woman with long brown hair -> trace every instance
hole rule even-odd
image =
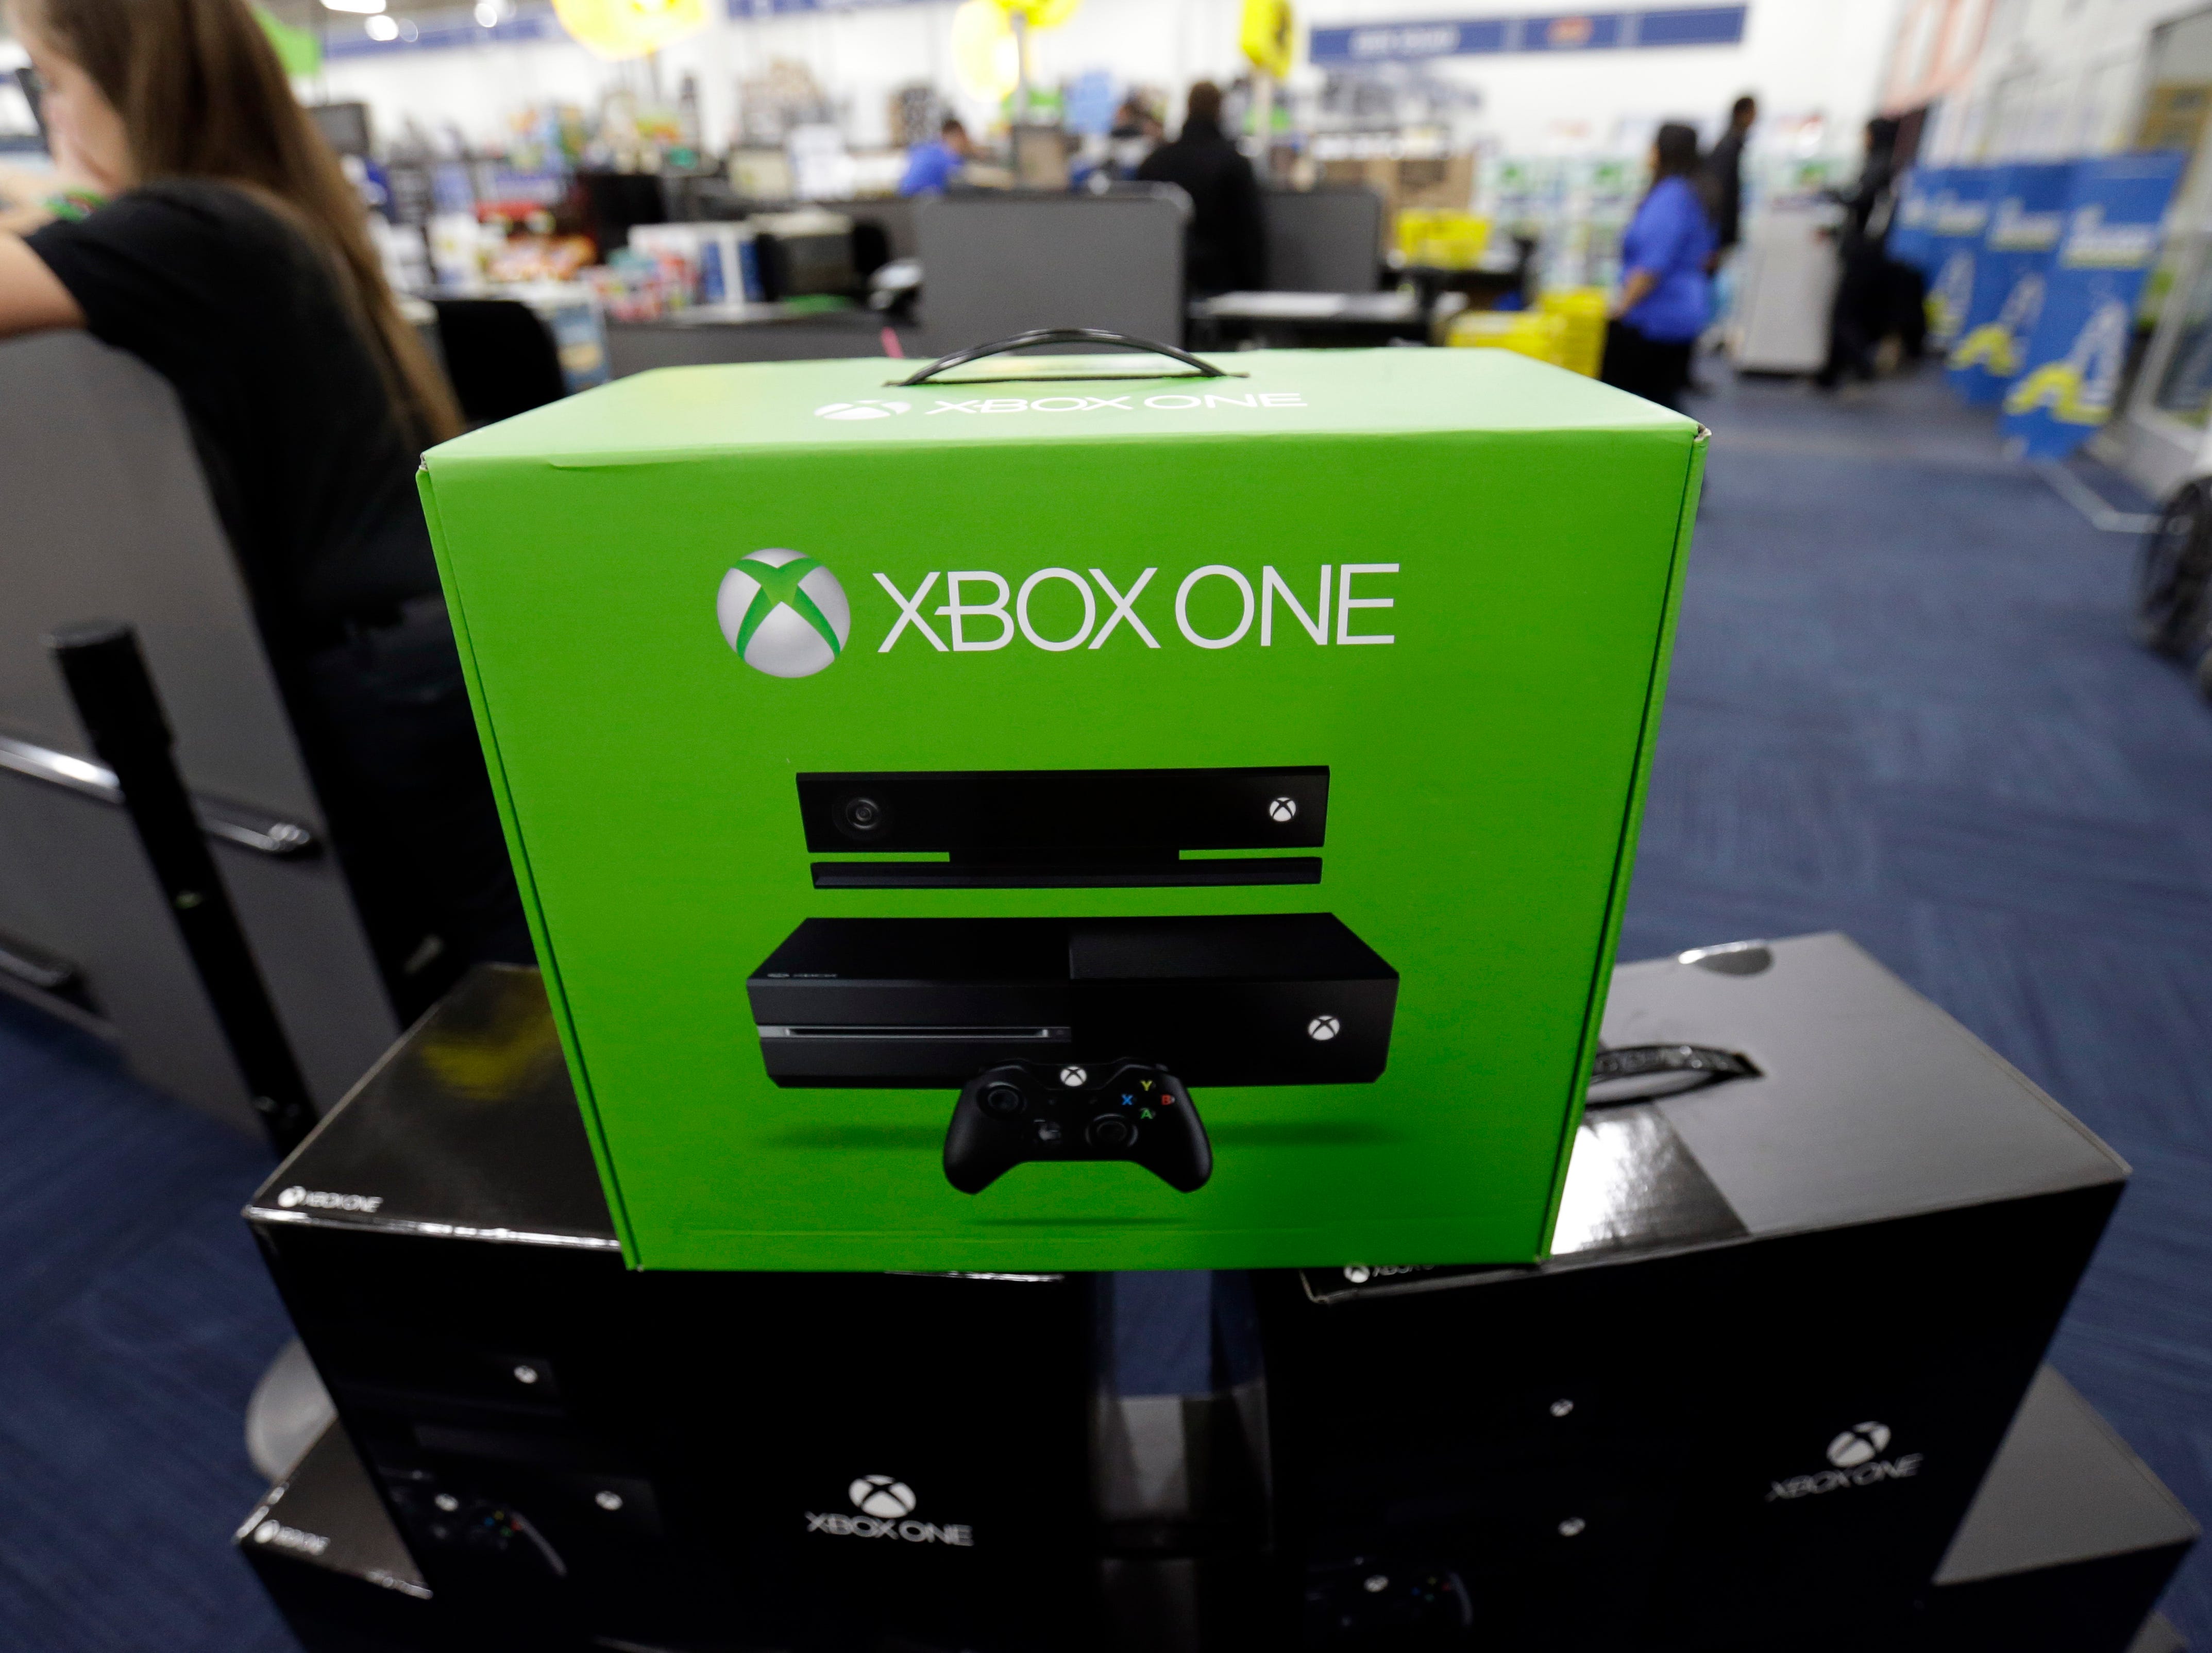
[[[273,48],[243,0],[5,0],[8,20],[30,54],[51,149],[79,208],[20,235],[0,233],[0,335],[76,327],[146,362],[176,389],[346,866],[403,1014],[469,957],[529,957],[412,477],[422,447],[459,428],[452,394],[386,285],[360,202],[292,92]]]

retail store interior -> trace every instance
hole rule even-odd
[[[1579,12],[1402,0],[0,0],[0,1647],[54,1653],[1390,1653],[2174,1652],[2212,1639],[2212,8],[2195,0],[1757,0]]]

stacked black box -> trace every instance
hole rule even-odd
[[[1617,971],[1603,1036],[1608,1047],[1712,1047],[1747,1057],[1755,1075],[1589,1115],[1572,1159],[1551,1263],[1509,1272],[1361,1267],[1273,1278],[1262,1295],[1280,1544],[1306,1595],[1305,1635],[1322,1645],[1468,1620],[1556,1647],[1714,1648],[1893,1638],[1911,1623],[2121,1191],[2127,1168],[2033,1085],[1841,936],[1820,936],[1632,965]]]
[[[630,1274],[622,1268],[540,990],[529,972],[480,972],[416,1030],[262,1190],[247,1212],[343,1419],[240,1541],[316,1648],[341,1576],[422,1644],[717,1649],[1027,1650],[1462,1646],[1712,1650],[1785,1644],[2119,1653],[2192,1535],[2185,1516],[2053,1376],[2022,1393],[2121,1187],[2125,1168],[2039,1092],[1842,938],[1819,937],[1623,968],[1606,1024],[1611,1045],[1710,1045],[1742,1054],[1759,1076],[1593,1112],[1577,1140],[1553,1261],[1532,1270],[1364,1265],[1246,1279]],[[1160,1371],[1115,1391],[1133,1347]]]
[[[641,1643],[849,1647],[896,1635],[918,1648],[1050,1645],[1093,1573],[1087,1469],[1091,1305],[1086,1282],[1054,1277],[632,1273],[623,1267],[536,973],[494,969],[474,975],[407,1037],[258,1194],[246,1213],[307,1348],[428,1587],[453,1609],[553,1642],[576,1635]]]
[[[2150,1607],[2197,1534],[2195,1525],[2170,1494],[2053,1370],[2039,1373],[1926,1601],[1921,1645],[1946,1653],[2181,1653],[2182,1644]],[[460,1624],[422,1581],[343,1431],[333,1425],[249,1516],[235,1540],[309,1653],[447,1653],[447,1649],[503,1647],[514,1638],[485,1634],[481,1625]],[[1195,1644],[1191,1636],[1157,1626],[1123,1644],[1168,1653]]]

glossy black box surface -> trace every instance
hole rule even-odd
[[[257,1195],[246,1215],[348,1433],[428,1583],[442,1600],[554,1633],[833,1648],[893,1634],[922,1648],[1025,1649],[1060,1643],[1069,1604],[1094,1585],[1088,1474],[1091,1301],[1086,1281],[1060,1277],[635,1273],[623,1269],[535,972],[482,970],[416,1028]]]
[[[1279,1541],[1307,1591],[1307,1639],[1353,1646],[1393,1616],[1401,1635],[1461,1614],[1558,1646],[1751,1647],[1789,1625],[1848,1641],[1911,1607],[1949,1546],[2119,1194],[2126,1167],[1996,1055],[1840,936],[1775,943],[1757,970],[1664,960],[1619,969],[1604,1026],[1608,1045],[1692,1043],[1743,1053],[1760,1073],[1678,1097],[1591,1112],[1577,1141],[1552,1261],[1519,1271],[1363,1266],[1272,1277],[1261,1284]],[[1420,1601],[1366,1582],[1404,1577]]]

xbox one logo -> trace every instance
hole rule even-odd
[[[723,576],[716,602],[718,623],[726,640],[748,665],[770,676],[792,678],[814,675],[835,662],[850,636],[851,609],[842,586],[826,567],[794,550],[765,549],[747,554]]]
[[[1327,1014],[1316,1015],[1310,1020],[1306,1030],[1310,1038],[1316,1042],[1328,1042],[1338,1036],[1340,1031],[1340,1021],[1336,1016]]]
[[[863,399],[853,402],[832,402],[815,410],[816,417],[843,421],[875,420],[908,411],[910,404],[901,401]]]
[[[302,1187],[295,1184],[280,1191],[276,1197],[276,1202],[282,1207],[287,1209],[295,1208],[303,1202],[307,1195],[307,1190]]]
[[[1297,812],[1297,806],[1295,799],[1286,796],[1279,796],[1273,799],[1267,806],[1267,812],[1272,821],[1279,823],[1288,823],[1295,817]]]
[[[854,1504],[866,1514],[885,1519],[895,1519],[909,1514],[915,1507],[917,1500],[909,1486],[889,1475],[870,1474],[853,1480],[848,1492]]]
[[[1892,1438],[1891,1430],[1882,1423],[1869,1421],[1860,1423],[1837,1435],[1827,1445],[1826,1455],[1829,1462],[1838,1468],[1850,1468],[1871,1461],[1885,1449]]]
[[[1059,1076],[1062,1085],[1069,1089],[1081,1088],[1087,1081],[1087,1070],[1081,1066],[1069,1065],[1061,1069]]]

